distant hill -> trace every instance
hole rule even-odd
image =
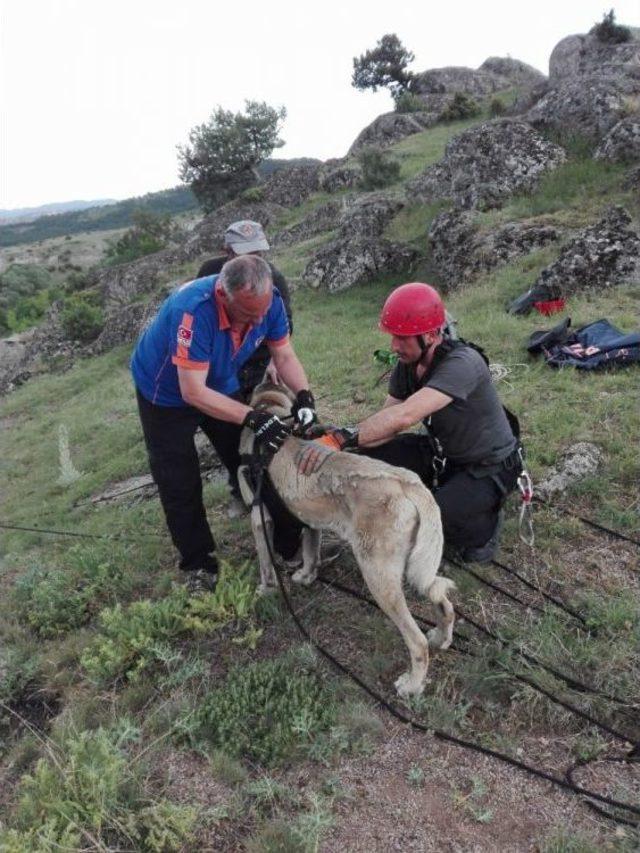
[[[198,210],[198,204],[189,187],[182,185],[174,188],[116,202],[70,202],[65,204],[82,204],[89,205],[84,209],[78,209],[44,215],[32,220],[0,224],[0,248],[33,242],[83,232],[98,231],[129,227],[132,223],[132,214],[134,210],[142,208],[157,214],[175,215]],[[260,175],[266,179],[274,172],[287,166],[318,162],[310,158],[266,160],[259,168]],[[63,203],[47,205],[39,209],[62,207]],[[3,211],[14,214],[18,211]]]
[[[62,214],[78,210],[85,210],[89,208],[100,207],[117,203],[116,199],[102,199],[90,201],[78,200],[65,202],[51,203],[35,207],[20,208],[12,209],[0,209],[0,223],[4,224],[8,224],[33,221],[43,216]]]

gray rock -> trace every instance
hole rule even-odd
[[[329,202],[315,209],[301,221],[275,234],[271,240],[272,246],[277,247],[287,246],[307,240],[321,233],[335,229],[337,223],[348,208],[350,203],[348,199],[341,199]]]
[[[467,211],[454,210],[441,213],[434,221],[428,235],[432,250],[432,256],[443,282],[449,290],[459,287],[485,273],[517,257],[528,253],[558,239],[559,233],[555,227],[523,223],[509,223],[493,231],[483,232],[474,221],[474,213]]]
[[[595,159],[605,160],[618,163],[640,161],[640,115],[623,119],[612,128],[596,150],[594,155]]]
[[[380,115],[369,125],[362,130],[348,151],[348,157],[358,153],[362,148],[373,145],[381,147],[386,147],[410,135],[421,132],[437,123],[439,113],[424,111],[426,112],[401,113],[391,112]]]
[[[298,165],[280,169],[274,173],[264,185],[264,198],[267,202],[288,207],[296,206],[300,204],[312,193],[319,189],[319,181],[322,165],[319,161],[319,163]]]
[[[483,123],[455,136],[447,145],[443,159],[429,168],[408,184],[407,191],[409,197],[428,202],[438,199],[451,198],[457,207],[487,209],[499,207],[514,193],[534,190],[544,173],[553,169],[566,160],[565,150],[547,141],[524,122],[511,119],[502,119]]]
[[[16,380],[25,370],[25,363],[29,342],[34,333],[31,329],[29,332],[14,335],[0,340],[0,393],[5,393],[13,388]]]
[[[354,167],[341,165],[325,168],[320,175],[320,190],[325,192],[332,193],[355,188],[359,183],[361,175],[360,169]]]
[[[389,222],[404,206],[406,202],[397,196],[383,193],[374,193],[358,199],[344,211],[339,223],[338,235],[347,239],[355,237],[365,237],[369,238],[380,236]]]
[[[180,251],[180,262],[190,261],[200,257],[205,253],[219,253],[223,244],[224,233],[228,225],[233,222],[244,219],[249,219],[260,222],[267,231],[275,219],[282,215],[284,208],[280,205],[269,201],[257,202],[248,202],[238,199],[223,206],[204,218],[193,230],[183,244]]]
[[[615,205],[594,225],[582,230],[563,250],[557,260],[543,270],[531,289],[544,285],[552,299],[563,298],[585,290],[599,290],[606,289],[627,281],[640,283],[640,238],[630,226],[631,218],[625,209]]]
[[[526,113],[525,118],[536,127],[564,134],[581,134],[595,143],[602,139],[616,123],[625,117],[629,103],[640,97],[640,42],[636,34],[630,42],[619,44],[603,44],[593,35],[574,35],[561,40],[550,56],[549,91]]]
[[[415,76],[411,82],[410,89],[412,93],[419,95],[464,93],[474,97],[483,97],[504,88],[508,85],[507,81],[502,77],[482,68],[477,70],[466,67],[457,67],[453,66],[428,70]]]
[[[588,442],[578,442],[567,449],[563,454],[559,462],[540,483],[536,483],[534,487],[537,494],[546,501],[554,495],[562,493],[585,477],[596,474],[602,461],[602,453],[596,445]]]
[[[626,190],[636,190],[640,191],[640,165],[633,168],[626,174],[621,187]]]
[[[523,89],[529,89],[546,83],[547,79],[544,74],[533,67],[519,60],[508,57],[490,57],[482,63],[478,70],[484,72],[489,72],[505,82],[503,88],[516,87]]]
[[[356,238],[348,240],[337,240],[319,250],[307,266],[303,274],[303,281],[315,288],[323,287],[332,292],[346,289],[357,283],[370,281],[383,273],[404,271],[417,261],[417,252],[407,246],[380,239]]]

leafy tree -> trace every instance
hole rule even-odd
[[[594,35],[600,42],[614,44],[628,42],[631,38],[631,33],[630,28],[616,24],[614,8],[612,8],[608,13],[604,14],[602,22],[597,24],[590,30],[590,34]]]
[[[16,306],[24,298],[33,296],[52,285],[53,279],[45,268],[31,264],[11,264],[0,276],[0,307],[7,309]]]
[[[257,167],[276,148],[285,144],[278,136],[286,111],[284,107],[274,108],[263,102],[246,100],[244,113],[234,113],[219,107],[214,110],[208,122],[194,127],[189,134],[189,145],[179,146],[180,178],[190,185],[192,190],[205,212],[209,212],[259,181]]]
[[[168,215],[161,216],[149,210],[139,208],[132,213],[133,227],[126,232],[119,240],[110,244],[106,250],[105,255],[108,265],[112,265],[130,262],[140,257],[157,252],[164,248],[172,238],[174,233],[174,228]]]
[[[414,54],[406,49],[396,34],[386,34],[378,42],[375,48],[358,57],[353,59],[353,66],[352,85],[357,89],[361,90],[372,89],[375,93],[379,87],[388,87],[395,99],[408,87],[414,75],[406,68],[415,58]]]
[[[444,108],[439,117],[440,120],[446,122],[476,117],[481,113],[479,105],[468,95],[462,92],[456,92],[452,101],[448,106]]]

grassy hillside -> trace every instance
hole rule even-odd
[[[215,595],[191,601],[173,584],[178,578],[157,498],[87,504],[94,492],[148,469],[127,368],[129,347],[77,364],[65,374],[35,378],[3,400],[0,517],[3,524],[66,530],[108,538],[83,539],[4,529],[0,568],[0,819],[0,847],[13,851],[67,849],[296,851],[387,848],[388,838],[403,838],[407,849],[538,849],[542,851],[634,850],[639,838],[591,815],[576,799],[504,768],[410,733],[323,665],[301,641],[277,598],[255,598],[256,570],[249,524],[225,518],[226,489],[216,478],[205,484],[205,500],[226,570]],[[616,743],[514,678],[521,674],[623,731],[635,729],[628,716],[600,697],[576,693],[518,655],[518,649],[622,699],[632,708],[639,702],[640,600],[636,551],[551,510],[536,510],[537,547],[531,552],[517,538],[516,501],[509,510],[501,559],[585,615],[589,630],[493,567],[478,571],[540,610],[524,610],[458,569],[447,567],[459,586],[455,603],[510,644],[488,640],[461,623],[476,658],[452,650],[434,657],[428,690],[410,709],[425,724],[476,740],[557,772],[580,757],[592,757]],[[640,414],[636,369],[588,375],[550,369],[527,358],[524,347],[531,330],[552,324],[536,316],[516,319],[503,310],[560,251],[558,246],[539,251],[449,295],[448,302],[463,336],[476,341],[507,371],[498,388],[506,404],[520,415],[534,478],[541,476],[570,443],[591,440],[604,450],[603,470],[572,489],[565,503],[575,511],[637,536]],[[371,351],[387,342],[376,326],[380,307],[397,276],[334,295],[299,289],[294,294],[295,346],[308,371],[324,420],[351,424],[377,408],[385,395]],[[319,585],[292,594],[313,635],[389,697],[406,652],[392,626],[365,605]],[[637,218],[640,212],[619,190],[619,171],[577,155],[531,197],[514,200],[504,213],[478,215],[486,227],[501,217],[539,218],[564,224],[591,221],[608,202],[623,200]],[[630,285],[569,301],[574,327],[605,316],[625,330],[639,326],[639,289]],[[403,181],[440,157],[448,136],[460,129],[449,125],[411,137],[395,148],[403,163]],[[388,232],[422,247],[435,210],[417,206],[403,210]],[[331,234],[279,252],[274,260],[289,276],[298,276],[312,248]],[[360,590],[357,569],[350,555],[343,552],[324,574]],[[636,781],[606,765],[605,789],[633,801]],[[66,426],[71,463],[82,476],[64,486],[61,479]],[[320,195],[289,215],[288,225],[325,199]],[[411,601],[413,612],[428,613],[424,603]]]

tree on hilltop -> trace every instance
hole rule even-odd
[[[389,87],[394,100],[407,89],[414,75],[408,70],[408,66],[415,58],[414,54],[404,47],[397,35],[393,34],[386,34],[378,42],[375,48],[353,59],[353,66],[352,85],[357,89],[361,90],[372,89],[375,93],[379,87]]]
[[[189,185],[206,214],[210,212],[259,180],[257,166],[277,148],[285,144],[278,135],[286,113],[285,107],[273,108],[263,102],[246,100],[244,112],[233,113],[220,107],[216,108],[207,122],[193,128],[189,135],[189,144],[179,147],[180,178]]]

